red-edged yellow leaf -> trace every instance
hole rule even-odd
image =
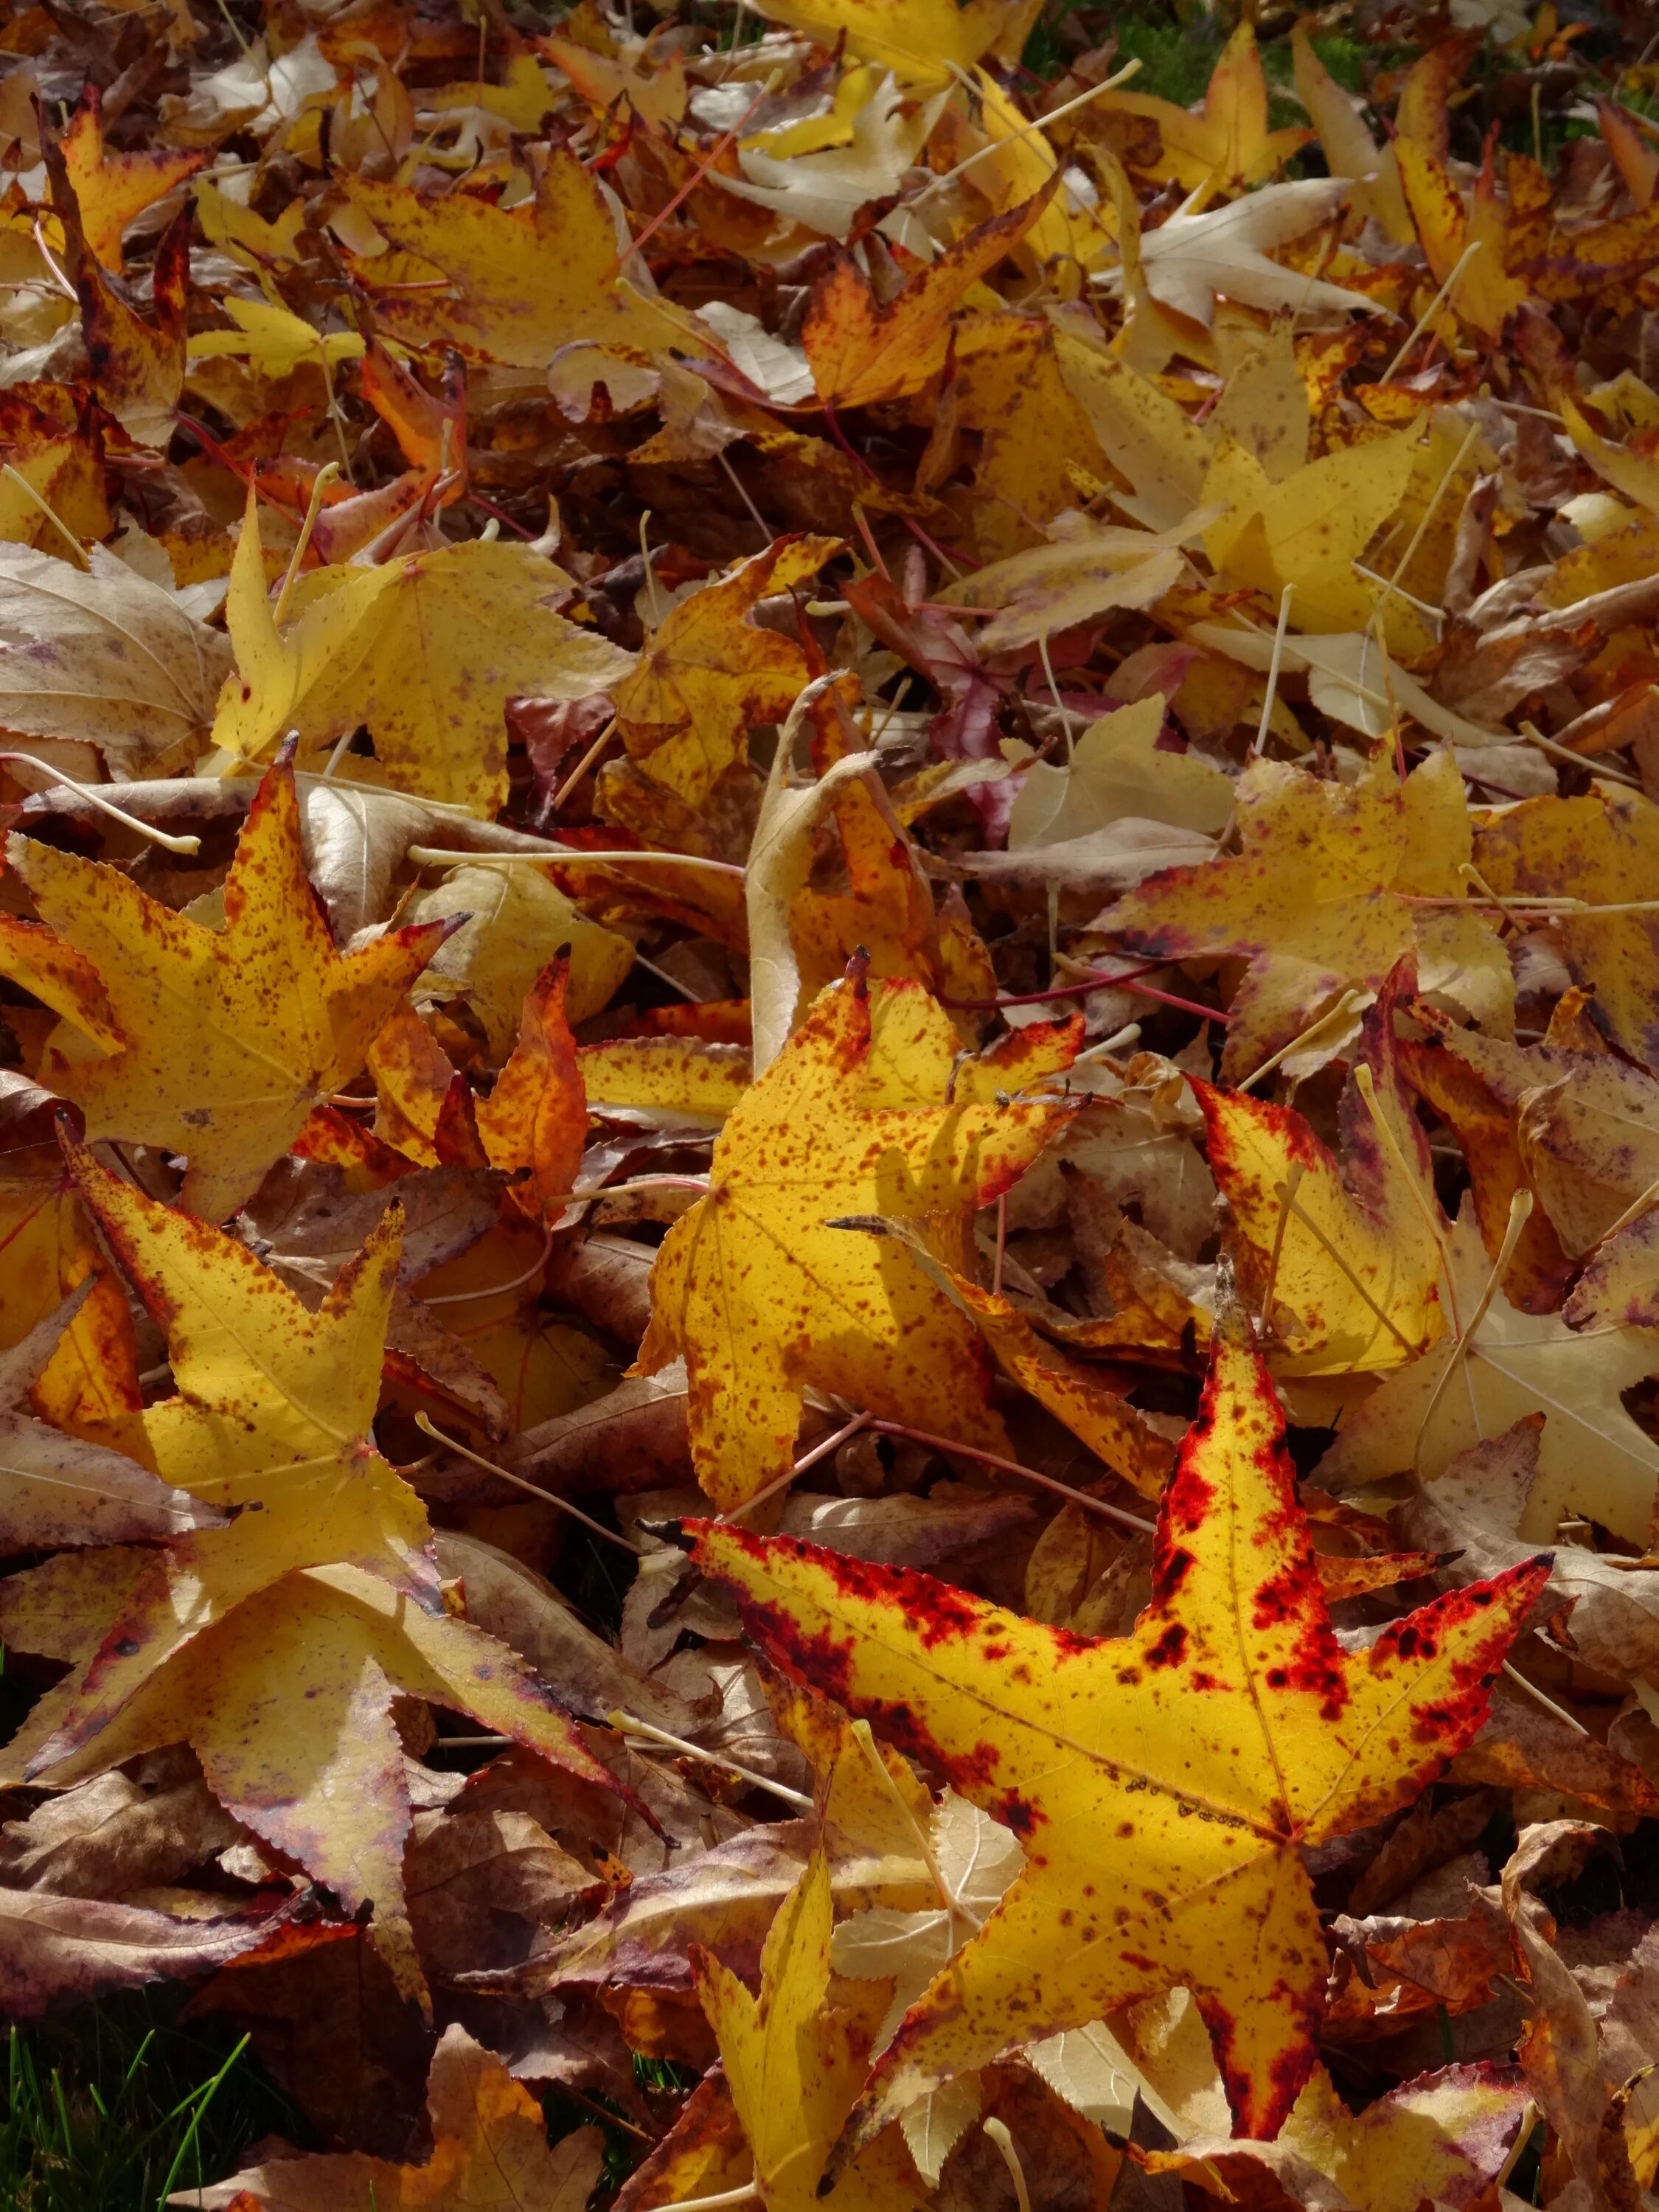
[[[1218,1343],[1203,1405],[1164,1498],[1154,1553],[1152,1601],[1127,1637],[1096,1641],[1041,1626],[930,1579],[709,1522],[698,1529],[697,1561],[737,1595],[748,1629],[769,1656],[821,1687],[1015,1829],[1028,1863],[994,1913],[910,2011],[878,2063],[836,2154],[843,2157],[920,2095],[1000,2053],[1181,1984],[1197,1995],[1238,2123],[1249,2134],[1276,2133],[1310,2072],[1328,1965],[1302,1847],[1365,1826],[1409,1803],[1476,1733],[1500,1662],[1548,1576],[1538,1560],[1392,1622],[1367,1650],[1345,1653],[1332,1632],[1266,1368],[1250,1350]]]

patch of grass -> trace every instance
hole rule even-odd
[[[272,2131],[308,2145],[304,2119],[229,2028],[212,2020],[181,2026],[176,2019],[188,1993],[162,1987],[114,1997],[27,2031],[12,2028],[6,2038],[0,2100],[0,2212],[157,2212],[167,2193],[222,2179],[236,2170],[247,2144]]]

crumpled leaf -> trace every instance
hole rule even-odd
[[[1446,1324],[1438,1284],[1442,1252],[1432,1231],[1436,1206],[1427,1147],[1395,1076],[1392,994],[1388,994],[1366,1026],[1366,1066],[1382,1079],[1367,1100],[1352,1080],[1342,1092],[1340,1165],[1296,1110],[1199,1082],[1193,1086],[1206,1118],[1209,1164],[1243,1241],[1236,1254],[1241,1289],[1273,1334],[1275,1369],[1290,1375],[1396,1369],[1438,1338]]]
[[[1533,2115],[1532,2099],[1516,2069],[1474,2065],[1449,2067],[1403,2085],[1354,2116],[1322,2067],[1310,2081],[1276,2143],[1230,2142],[1194,2136],[1177,2150],[1146,2153],[1141,2162],[1152,2174],[1177,2174],[1223,2202],[1267,2207],[1364,2207],[1366,2212],[1415,2212],[1424,2199],[1454,2206],[1474,2203],[1504,2171]]]
[[[770,1655],[935,1764],[963,1795],[996,1812],[1025,1844],[1028,1868],[984,1927],[911,2011],[877,2066],[839,2148],[843,2157],[916,2096],[995,2055],[1182,1982],[1197,1992],[1237,2118],[1271,2137],[1309,2074],[1327,1966],[1300,1843],[1340,1833],[1410,1801],[1480,1725],[1491,1680],[1548,1572],[1540,1562],[1391,1624],[1366,1651],[1344,1654],[1331,1633],[1281,1443],[1282,1419],[1259,1358],[1219,1341],[1201,1413],[1164,1498],[1154,1561],[1153,1602],[1127,1640],[1071,1638],[921,1577],[860,1566],[717,1523],[701,1527],[696,1558],[738,1594],[750,1632]]]

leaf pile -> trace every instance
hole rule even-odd
[[[1619,2208],[1659,2197],[1659,82],[1643,10],[1355,0],[1291,22],[955,0],[791,0],[624,17],[455,0],[18,1],[0,30],[0,1551],[8,1729],[0,1777],[0,1991],[10,2020],[169,1977],[246,2033],[311,2131],[176,2202],[227,2208],[983,2207]]]

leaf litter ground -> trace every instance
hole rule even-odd
[[[0,1608],[9,1726],[0,1811],[0,1997],[12,2029],[2,2191],[17,2206],[356,2207],[966,2206],[1631,2207],[1659,2169],[1659,84],[1641,14],[1458,0],[1449,21],[1375,0],[1271,21],[969,0],[799,0],[650,19],[384,0],[143,9],[47,0],[0,28],[0,793],[8,835],[0,938]]]

